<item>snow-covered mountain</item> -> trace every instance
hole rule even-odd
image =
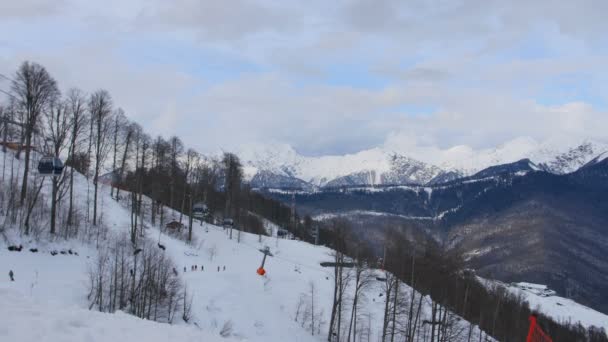
[[[600,141],[569,139],[549,139],[541,143],[531,138],[521,137],[510,141],[495,148],[476,150],[463,146],[457,146],[444,150],[413,149],[405,153],[382,147],[362,151],[352,154],[314,157],[304,156],[296,152],[291,146],[283,144],[264,145],[260,144],[253,144],[242,147],[237,153],[243,162],[247,179],[256,187],[294,188],[360,186],[417,184],[437,184],[464,176],[470,176],[482,170],[498,165],[511,164],[528,158],[539,169],[558,174],[564,174],[574,172],[600,154],[608,150],[608,143]]]
[[[444,170],[457,170],[462,173],[469,175],[491,166],[511,163],[524,159],[529,159],[544,170],[558,174],[572,173],[600,154],[608,150],[608,143],[603,141],[571,138],[554,138],[540,142],[528,137],[521,137],[507,142],[491,149],[472,150],[467,147],[454,147],[436,155],[431,154],[426,157],[422,156],[421,160],[427,162],[433,162]]]
[[[310,157],[300,155],[291,147],[287,145],[278,144],[274,145],[247,145],[237,152],[244,165],[246,178],[253,181],[255,186],[272,186],[273,182],[286,184],[286,177],[294,179],[292,186],[301,187],[303,181],[317,187],[330,187],[356,185],[408,184],[421,184],[429,181],[443,172],[440,168],[419,161],[398,153],[379,148],[369,149],[357,153],[340,156],[332,156]],[[257,184],[255,181],[260,180],[259,174],[263,174],[263,183]],[[270,179],[273,174],[276,179]]]

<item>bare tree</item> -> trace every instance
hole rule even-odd
[[[137,131],[142,129],[135,123],[131,123],[125,128],[124,141],[123,155],[121,159],[121,163],[118,174],[118,178],[120,182],[122,182],[124,175],[127,160],[128,160],[131,149],[132,143]],[[118,201],[118,199],[120,190],[120,186],[116,190],[116,197]]]
[[[190,179],[192,172],[193,167],[197,164],[199,156],[197,152],[192,149],[188,149],[186,153],[186,160],[184,166],[184,176],[185,184],[183,193],[182,197],[180,214],[179,218],[179,222],[182,223],[183,214],[185,210],[188,185],[190,183]],[[192,198],[190,198],[190,202],[192,202]],[[192,196],[192,194],[189,195]]]
[[[124,236],[113,241],[109,248],[101,248],[97,258],[89,270],[89,309],[96,307],[99,311],[110,312],[117,310],[122,310],[145,319],[172,323],[177,314],[181,314],[182,320],[188,321],[191,316],[191,299],[178,277],[176,267],[167,256],[149,241],[145,241],[141,246],[134,251],[132,246]]]
[[[238,157],[231,153],[224,153],[222,161],[222,165],[224,169],[224,189],[226,196],[225,211],[224,216],[229,217],[236,218],[239,206],[238,205],[238,199],[240,191],[243,173],[241,164]],[[229,238],[232,239],[232,227],[231,225]]]
[[[67,106],[68,114],[70,117],[70,123],[71,129],[67,163],[70,167],[69,174],[69,199],[67,223],[68,227],[73,225],[74,211],[74,175],[76,164],[76,158],[82,135],[86,130],[88,118],[86,114],[86,99],[84,93],[78,89],[70,89],[67,94]]]
[[[58,102],[54,104],[49,109],[45,111],[44,120],[45,124],[44,131],[47,141],[50,146],[46,147],[53,156],[58,158],[63,151],[67,147],[68,139],[70,132],[70,121],[68,113],[68,106],[66,102]],[[64,174],[52,177],[52,184],[51,207],[50,233],[55,235],[56,227],[57,205],[62,196],[58,196],[59,188],[63,183],[65,179]]]
[[[12,96],[16,101],[16,105],[23,114],[23,118],[25,153],[24,167],[20,199],[20,206],[23,205],[27,193],[29,169],[30,169],[30,157],[32,142],[32,138],[40,117],[43,112],[51,103],[55,102],[60,93],[56,82],[50,75],[44,67],[38,64],[26,61],[21,64],[13,79],[11,89]],[[21,145],[18,154],[19,156]]]
[[[89,103],[89,110],[92,122],[92,138],[95,157],[93,182],[94,188],[93,215],[93,225],[97,225],[97,218],[98,186],[98,182],[102,166],[109,152],[111,146],[108,138],[110,134],[112,107],[112,100],[109,93],[104,90],[100,90],[92,94]]]
[[[354,273],[354,290],[351,310],[351,315],[347,337],[347,341],[351,341],[351,335],[353,342],[357,340],[357,324],[358,312],[360,305],[360,300],[364,293],[364,292],[375,279],[369,271],[364,261],[360,258],[358,258],[355,264]]]
[[[332,306],[328,336],[327,341],[340,341],[342,325],[342,316],[345,293],[350,281],[350,273],[345,267],[346,257],[345,253],[346,247],[346,238],[347,222],[340,220],[333,220],[334,247],[333,255],[334,259],[334,285]]]
[[[112,164],[111,170],[112,174],[111,191],[110,196],[114,197],[114,184],[119,173],[117,169],[118,155],[122,146],[122,139],[123,134],[128,134],[128,126],[126,125],[127,121],[124,111],[119,107],[115,112],[113,118],[111,126],[111,131],[113,143]]]
[[[174,136],[169,139],[170,149],[170,195],[169,206],[173,209],[175,209],[175,189],[176,183],[175,183],[179,169],[179,159],[183,151],[183,143],[178,137]]]

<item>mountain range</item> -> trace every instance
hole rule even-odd
[[[608,153],[596,153],[599,147],[587,142],[550,158],[532,160],[527,158],[508,163],[490,166],[474,173],[438,182],[429,181],[423,184],[402,184],[378,186],[325,187],[312,191],[298,191],[292,200],[293,192],[270,189],[261,189],[266,195],[288,203],[295,199],[298,213],[322,220],[340,216],[350,221],[357,233],[381,247],[384,228],[397,227],[416,234],[422,234],[436,240],[447,248],[460,251],[467,265],[483,276],[508,282],[528,281],[546,284],[557,290],[559,294],[570,297],[603,312],[608,312],[608,263],[606,257],[608,248]]]
[[[518,138],[496,148],[463,153],[464,146],[454,147],[445,151],[436,153],[414,153],[418,159],[404,153],[385,148],[375,148],[345,155],[312,157],[300,155],[291,146],[278,144],[272,145],[248,145],[240,149],[237,154],[243,162],[246,179],[256,188],[298,189],[308,191],[326,188],[362,186],[411,185],[434,185],[473,175],[482,170],[497,165],[504,165],[528,158],[535,168],[555,174],[567,174],[575,171],[601,153],[608,150],[608,144],[600,141],[583,140],[569,145],[570,142],[550,141],[539,143],[529,138]]]

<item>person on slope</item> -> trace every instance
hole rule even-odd
[[[14,282],[14,274],[12,270],[10,270],[9,273],[9,277],[12,282]]]

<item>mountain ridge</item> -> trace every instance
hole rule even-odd
[[[566,174],[574,172],[588,163],[602,153],[608,150],[608,144],[602,142],[585,139],[573,145],[562,143],[548,142],[540,144],[530,139],[518,138],[491,150],[484,150],[466,160],[454,161],[447,160],[432,164],[433,156],[420,159],[386,148],[375,148],[341,156],[335,155],[315,157],[302,156],[289,145],[279,144],[269,145],[251,144],[235,152],[241,159],[244,166],[245,177],[255,188],[292,188],[305,189],[362,186],[403,185],[432,185],[452,181],[459,178],[472,176],[489,167],[508,164],[527,159],[533,164],[535,169],[542,170],[555,174]],[[467,164],[474,167],[462,167]]]

